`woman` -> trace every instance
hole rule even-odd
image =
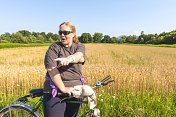
[[[60,25],[59,35],[62,42],[58,42],[51,44],[46,53],[45,57],[45,61],[44,61],[47,72],[46,76],[46,80],[44,84],[44,113],[45,117],[74,117],[78,116],[80,105],[81,104],[75,104],[63,102],[64,103],[57,103],[64,97],[60,96],[57,96],[57,91],[59,91],[63,93],[68,93],[69,95],[73,94],[74,96],[74,90],[77,90],[73,88],[73,87],[77,85],[81,85],[82,83],[81,79],[82,77],[81,67],[84,62],[85,54],[85,46],[80,43],[76,35],[76,31],[75,27],[72,23],[68,22],[65,22]],[[79,100],[75,98],[74,98],[71,100]]]

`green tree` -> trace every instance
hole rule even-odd
[[[88,41],[89,43],[93,43],[93,38],[90,33],[87,33],[88,37]]]
[[[44,43],[44,37],[42,35],[38,35],[36,42],[37,43]]]
[[[112,37],[111,39],[111,43],[117,43],[118,40],[117,37]]]
[[[39,34],[40,36],[40,33],[38,32],[32,32],[32,35],[36,37],[37,38]]]
[[[108,35],[104,35],[104,38],[102,39],[102,43],[111,43],[111,37]]]
[[[0,43],[9,43],[6,39],[6,38],[3,33],[0,37]]]
[[[79,37],[79,41],[83,43],[92,43],[93,41],[93,39],[90,33],[81,33],[83,34]]]
[[[129,35],[128,37],[127,35],[126,42],[129,43],[133,43],[138,39],[136,35]]]
[[[52,39],[53,33],[50,32],[46,35],[47,39],[48,41],[51,36]]]
[[[27,36],[23,36],[23,38],[21,39],[23,39],[22,43],[29,43],[28,38]]]
[[[89,38],[88,33],[82,33],[82,34],[80,38],[80,42],[83,43],[88,43],[89,42]]]
[[[22,34],[19,32],[15,33],[12,33],[12,42],[15,43],[25,43],[26,42],[25,38],[23,38]]]
[[[30,35],[28,38],[28,42],[31,43],[37,42],[35,41],[37,40],[36,37],[34,35]]]
[[[45,32],[41,32],[40,35],[42,35],[44,39],[44,41],[47,41],[47,36]]]
[[[6,43],[12,42],[11,41],[11,37],[12,37],[10,33],[6,32],[6,33],[1,35],[2,37],[2,38],[1,42]]]
[[[50,37],[48,41],[48,42],[53,43],[55,41]]]
[[[100,43],[103,37],[103,34],[101,33],[94,33],[93,37],[94,43]]]
[[[144,31],[141,31],[141,35],[144,35]]]
[[[60,39],[58,35],[59,34],[53,34],[51,38],[55,41],[60,41]]]
[[[19,30],[21,31],[17,31],[19,32],[23,35],[21,36],[30,36],[31,34],[32,33],[26,30]]]
[[[127,36],[123,35],[125,36],[120,37],[119,41],[117,42],[121,43],[125,43],[126,41]]]

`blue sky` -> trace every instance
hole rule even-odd
[[[146,34],[152,34],[156,33],[169,32],[176,29],[176,0],[0,0],[0,34],[4,34],[5,32],[14,33],[20,30],[27,30],[31,32],[47,32],[57,33],[59,24],[65,21],[69,21],[73,23],[76,27],[78,36],[85,32],[89,33],[93,35],[95,32],[99,32],[105,35],[115,36],[116,37],[120,35],[139,35],[142,30]]]

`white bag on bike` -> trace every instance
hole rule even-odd
[[[87,98],[88,96],[88,106],[91,110],[92,109],[97,105],[97,99],[96,95],[94,91],[90,86],[86,85],[76,85],[78,86],[74,86],[74,90],[75,88],[73,97],[78,98]]]

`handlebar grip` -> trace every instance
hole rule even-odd
[[[112,77],[110,76],[109,74],[106,78],[101,81],[102,83],[106,81]]]
[[[69,97],[69,94],[68,93],[64,93],[58,92],[57,95],[60,96]]]
[[[110,80],[112,81],[108,81],[107,83],[102,83],[103,87],[104,86],[112,82],[115,82],[115,80]]]

